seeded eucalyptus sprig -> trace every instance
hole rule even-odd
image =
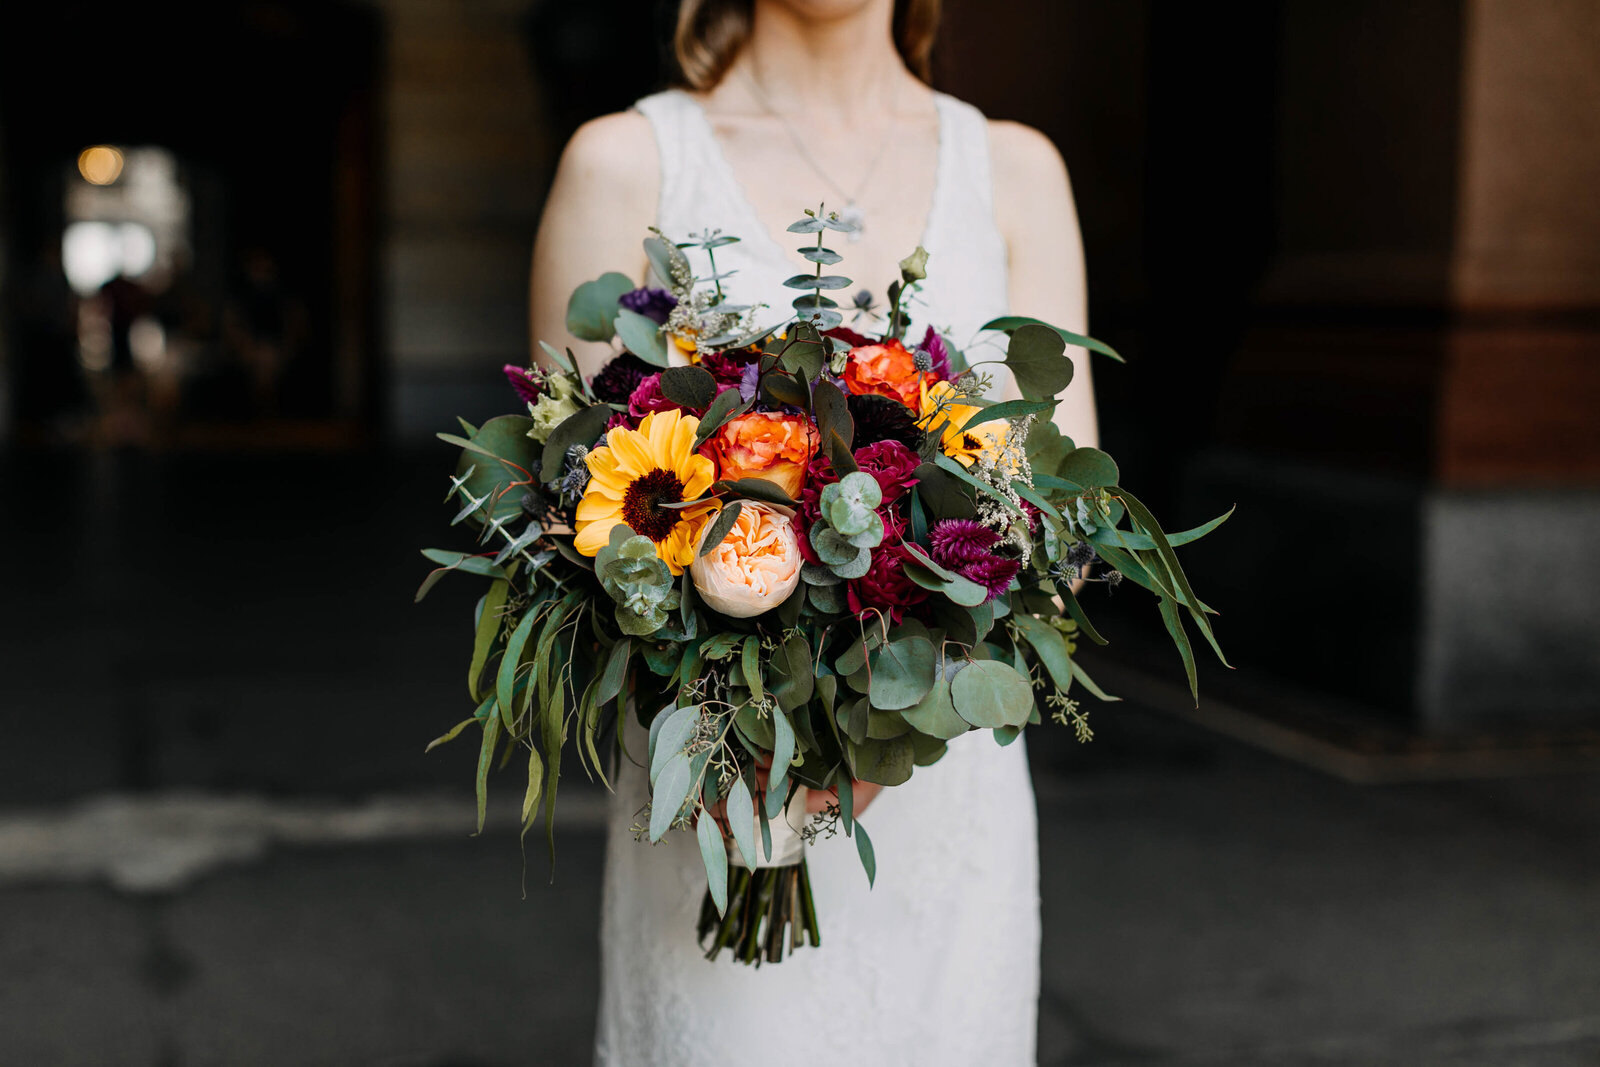
[[[786,287],[811,291],[809,295],[797,297],[792,304],[802,318],[811,318],[821,331],[841,326],[843,320],[836,301],[824,295],[825,291],[845,289],[853,283],[850,278],[840,275],[825,275],[822,268],[840,262],[844,257],[823,245],[823,231],[852,232],[852,226],[839,220],[837,213],[825,212],[822,204],[817,210],[805,209],[805,217],[787,226],[788,233],[817,234],[816,245],[799,249],[804,258],[816,264],[815,275],[798,274],[783,282]]]

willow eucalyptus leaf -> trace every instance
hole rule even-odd
[[[726,914],[728,893],[728,859],[722,833],[715,820],[707,810],[701,810],[696,823],[696,834],[703,863],[707,873],[709,893],[720,915]]]
[[[688,796],[692,784],[689,756],[679,751],[665,762],[652,790],[651,809],[648,837],[652,843],[659,841],[675,822]]]

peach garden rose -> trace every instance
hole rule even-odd
[[[790,515],[783,509],[763,503],[745,500],[731,530],[717,547],[695,559],[690,568],[695,587],[704,602],[719,613],[738,618],[751,617],[781,605],[799,584],[802,561]]]

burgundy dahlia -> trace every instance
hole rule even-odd
[[[883,497],[880,510],[889,507],[918,481],[912,474],[921,463],[920,457],[903,443],[893,440],[883,440],[855,450],[854,457],[861,471],[871,474],[879,484]]]
[[[591,386],[595,394],[600,400],[611,403],[626,403],[642,380],[654,372],[652,366],[631,353],[624,352],[607,363],[592,379]]]
[[[503,371],[512,388],[525,403],[532,404],[537,402],[541,393],[541,388],[538,380],[531,369],[510,364],[505,364]]]
[[[1020,561],[997,554],[994,550],[1001,540],[1001,535],[975,521],[966,519],[946,519],[936,523],[929,532],[930,554],[935,562],[982,586],[988,591],[990,600],[1002,595],[1020,570]]]
[[[884,514],[885,532],[882,544],[873,550],[870,567],[864,577],[845,582],[848,608],[857,615],[867,614],[876,609],[888,615],[892,625],[900,622],[906,609],[927,599],[928,593],[905,576],[904,564],[910,555],[903,545],[905,518],[892,509]]]
[[[659,288],[646,287],[624,293],[617,302],[623,307],[649,318],[659,325],[664,324],[678,301],[670,292]]]
[[[739,385],[749,372],[749,368],[757,364],[759,354],[749,349],[708,352],[701,357],[699,365],[713,375],[719,385]]]
[[[654,412],[681,409],[680,405],[664,396],[659,388],[660,374],[654,373],[643,378],[628,399],[630,413],[637,419]]]

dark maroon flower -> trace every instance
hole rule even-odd
[[[904,564],[910,556],[903,544],[906,519],[893,509],[883,512],[885,531],[882,544],[873,550],[870,567],[864,577],[846,582],[847,603],[851,611],[858,615],[870,614],[876,609],[888,615],[892,624],[901,622],[905,609],[925,601],[929,593],[906,577]]]
[[[840,326],[823,332],[824,336],[841,340],[845,342],[851,348],[861,347],[878,343],[879,342],[847,327]]]
[[[1002,595],[1020,570],[1020,561],[994,552],[1001,539],[1001,535],[973,520],[961,519],[946,519],[936,523],[929,533],[930,556],[939,564],[982,586],[988,591],[990,600]]]
[[[610,403],[626,403],[641,381],[656,370],[652,366],[631,353],[623,352],[604,366],[591,380],[591,387],[600,400]]]
[[[532,404],[537,402],[541,393],[541,387],[533,372],[528,368],[510,364],[505,364],[503,371],[511,386],[517,394],[525,403]]]
[[[608,433],[612,429],[618,428],[637,429],[637,420],[633,418],[626,412],[616,411],[609,418],[605,429]]]
[[[899,441],[887,440],[872,443],[855,451],[854,458],[862,471],[872,474],[882,490],[883,497],[880,510],[889,507],[918,481],[912,474],[921,463],[920,456]]]
[[[930,362],[930,373],[939,380],[948,380],[953,377],[948,348],[943,338],[933,327],[929,325],[922,341],[916,348],[916,352],[926,354]]]
[[[623,307],[649,318],[659,325],[664,324],[673,308],[677,305],[678,301],[672,294],[664,289],[646,287],[624,293],[617,302]]]
[[[921,445],[925,434],[916,425],[916,415],[898,400],[873,394],[848,394],[847,405],[855,424],[855,442],[858,447],[884,440],[898,441],[915,452]]]
[[[749,349],[737,349],[726,351],[715,351],[707,353],[701,357],[699,365],[712,374],[719,384],[728,385],[739,385],[748,371],[749,367],[756,364],[759,354]]]

